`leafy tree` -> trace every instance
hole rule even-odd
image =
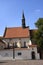
[[[39,18],[37,22],[35,24],[37,28],[37,32],[35,32],[34,37],[33,37],[39,48],[43,49],[43,18]]]

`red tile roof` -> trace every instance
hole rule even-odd
[[[20,38],[25,37],[23,38],[27,37],[31,37],[30,36],[29,28],[16,27],[12,28],[7,28],[5,29],[4,38]]]

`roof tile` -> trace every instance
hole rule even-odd
[[[24,37],[29,37],[30,35],[29,28],[25,28],[19,27],[15,27],[13,28],[8,28],[6,29],[6,33],[4,34],[5,36],[3,37],[8,38],[13,38]]]

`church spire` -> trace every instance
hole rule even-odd
[[[25,22],[25,18],[24,13],[23,11],[22,18],[22,27],[25,28],[26,27]]]

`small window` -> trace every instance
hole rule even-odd
[[[21,52],[19,52],[18,55],[21,55]]]

